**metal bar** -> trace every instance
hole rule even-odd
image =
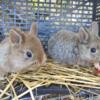
[[[96,10],[97,0],[93,0],[93,12],[92,19],[93,21],[96,20]]]

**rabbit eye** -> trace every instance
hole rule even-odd
[[[96,48],[91,48],[91,52],[94,53],[96,52]]]
[[[32,58],[32,52],[31,51],[27,51],[26,54],[26,55],[28,58]]]

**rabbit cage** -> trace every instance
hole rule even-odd
[[[38,35],[43,44],[46,52],[48,47],[47,44],[48,40],[51,35],[61,29],[65,29],[70,30],[74,32],[77,32],[80,26],[83,26],[88,27],[92,24],[90,23],[95,20],[98,21],[100,20],[100,0],[0,0],[0,40],[2,40],[7,34],[10,28],[15,27],[19,27],[23,30],[25,31],[29,30],[30,26],[33,21],[36,21],[38,25]],[[61,95],[59,94],[63,94],[68,93],[68,91],[65,87],[57,85],[54,85],[47,88],[43,87],[37,88],[34,92],[35,95],[54,94],[55,93]],[[82,92],[84,95],[90,97],[87,99],[91,100],[95,100],[92,95],[84,92]],[[56,100],[61,100],[60,96],[58,99],[53,99]],[[31,100],[29,99],[28,98],[28,94],[26,99],[25,100]],[[25,99],[21,99],[23,100]]]

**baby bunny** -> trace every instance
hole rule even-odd
[[[35,22],[33,22],[31,28],[29,32],[24,32],[18,28],[15,28],[11,29],[9,33],[10,33],[8,37],[4,39],[1,43],[0,50],[0,73],[1,75],[5,74],[9,72],[18,72],[22,70],[28,69],[28,67],[35,64],[36,65],[38,66],[34,66],[33,69],[40,65],[44,65],[46,61],[46,56],[43,49],[42,45],[38,37],[36,36],[37,32],[37,26]]]
[[[54,61],[59,63],[63,63],[71,65],[89,66],[91,66],[96,63],[99,63],[100,61],[100,40],[98,34],[97,36],[98,32],[98,26],[97,22],[93,22],[90,28],[89,29],[81,27],[82,28],[80,28],[78,33],[70,32],[72,31],[62,30],[60,31],[55,34],[49,39],[48,44],[48,52],[50,57],[53,58]]]

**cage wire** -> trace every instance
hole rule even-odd
[[[95,20],[100,21],[100,0],[0,0],[0,39],[2,40],[6,34],[7,35],[9,33],[9,29],[10,29],[13,27],[20,27],[22,30],[27,31],[29,30],[30,26],[33,21],[36,21],[38,25],[38,36],[40,37],[46,52],[48,47],[47,44],[48,40],[52,34],[53,34],[59,30],[61,29],[65,29],[70,30],[74,32],[77,32],[80,26],[89,27],[92,21]],[[52,92],[56,94],[57,93],[62,93],[60,94],[67,93],[68,93],[67,89],[65,89],[65,87],[60,86],[60,87],[56,85],[57,86],[52,86],[48,88],[42,87],[38,88],[34,90],[34,95],[36,95],[38,97],[39,94],[43,95],[52,93]],[[82,91],[82,92],[86,97],[90,97],[92,99],[90,100],[94,100],[92,97],[94,96],[90,94],[88,96],[87,93]],[[53,100],[62,100],[63,96],[59,95],[59,96],[60,97]],[[17,91],[18,91],[20,87],[17,87]]]

